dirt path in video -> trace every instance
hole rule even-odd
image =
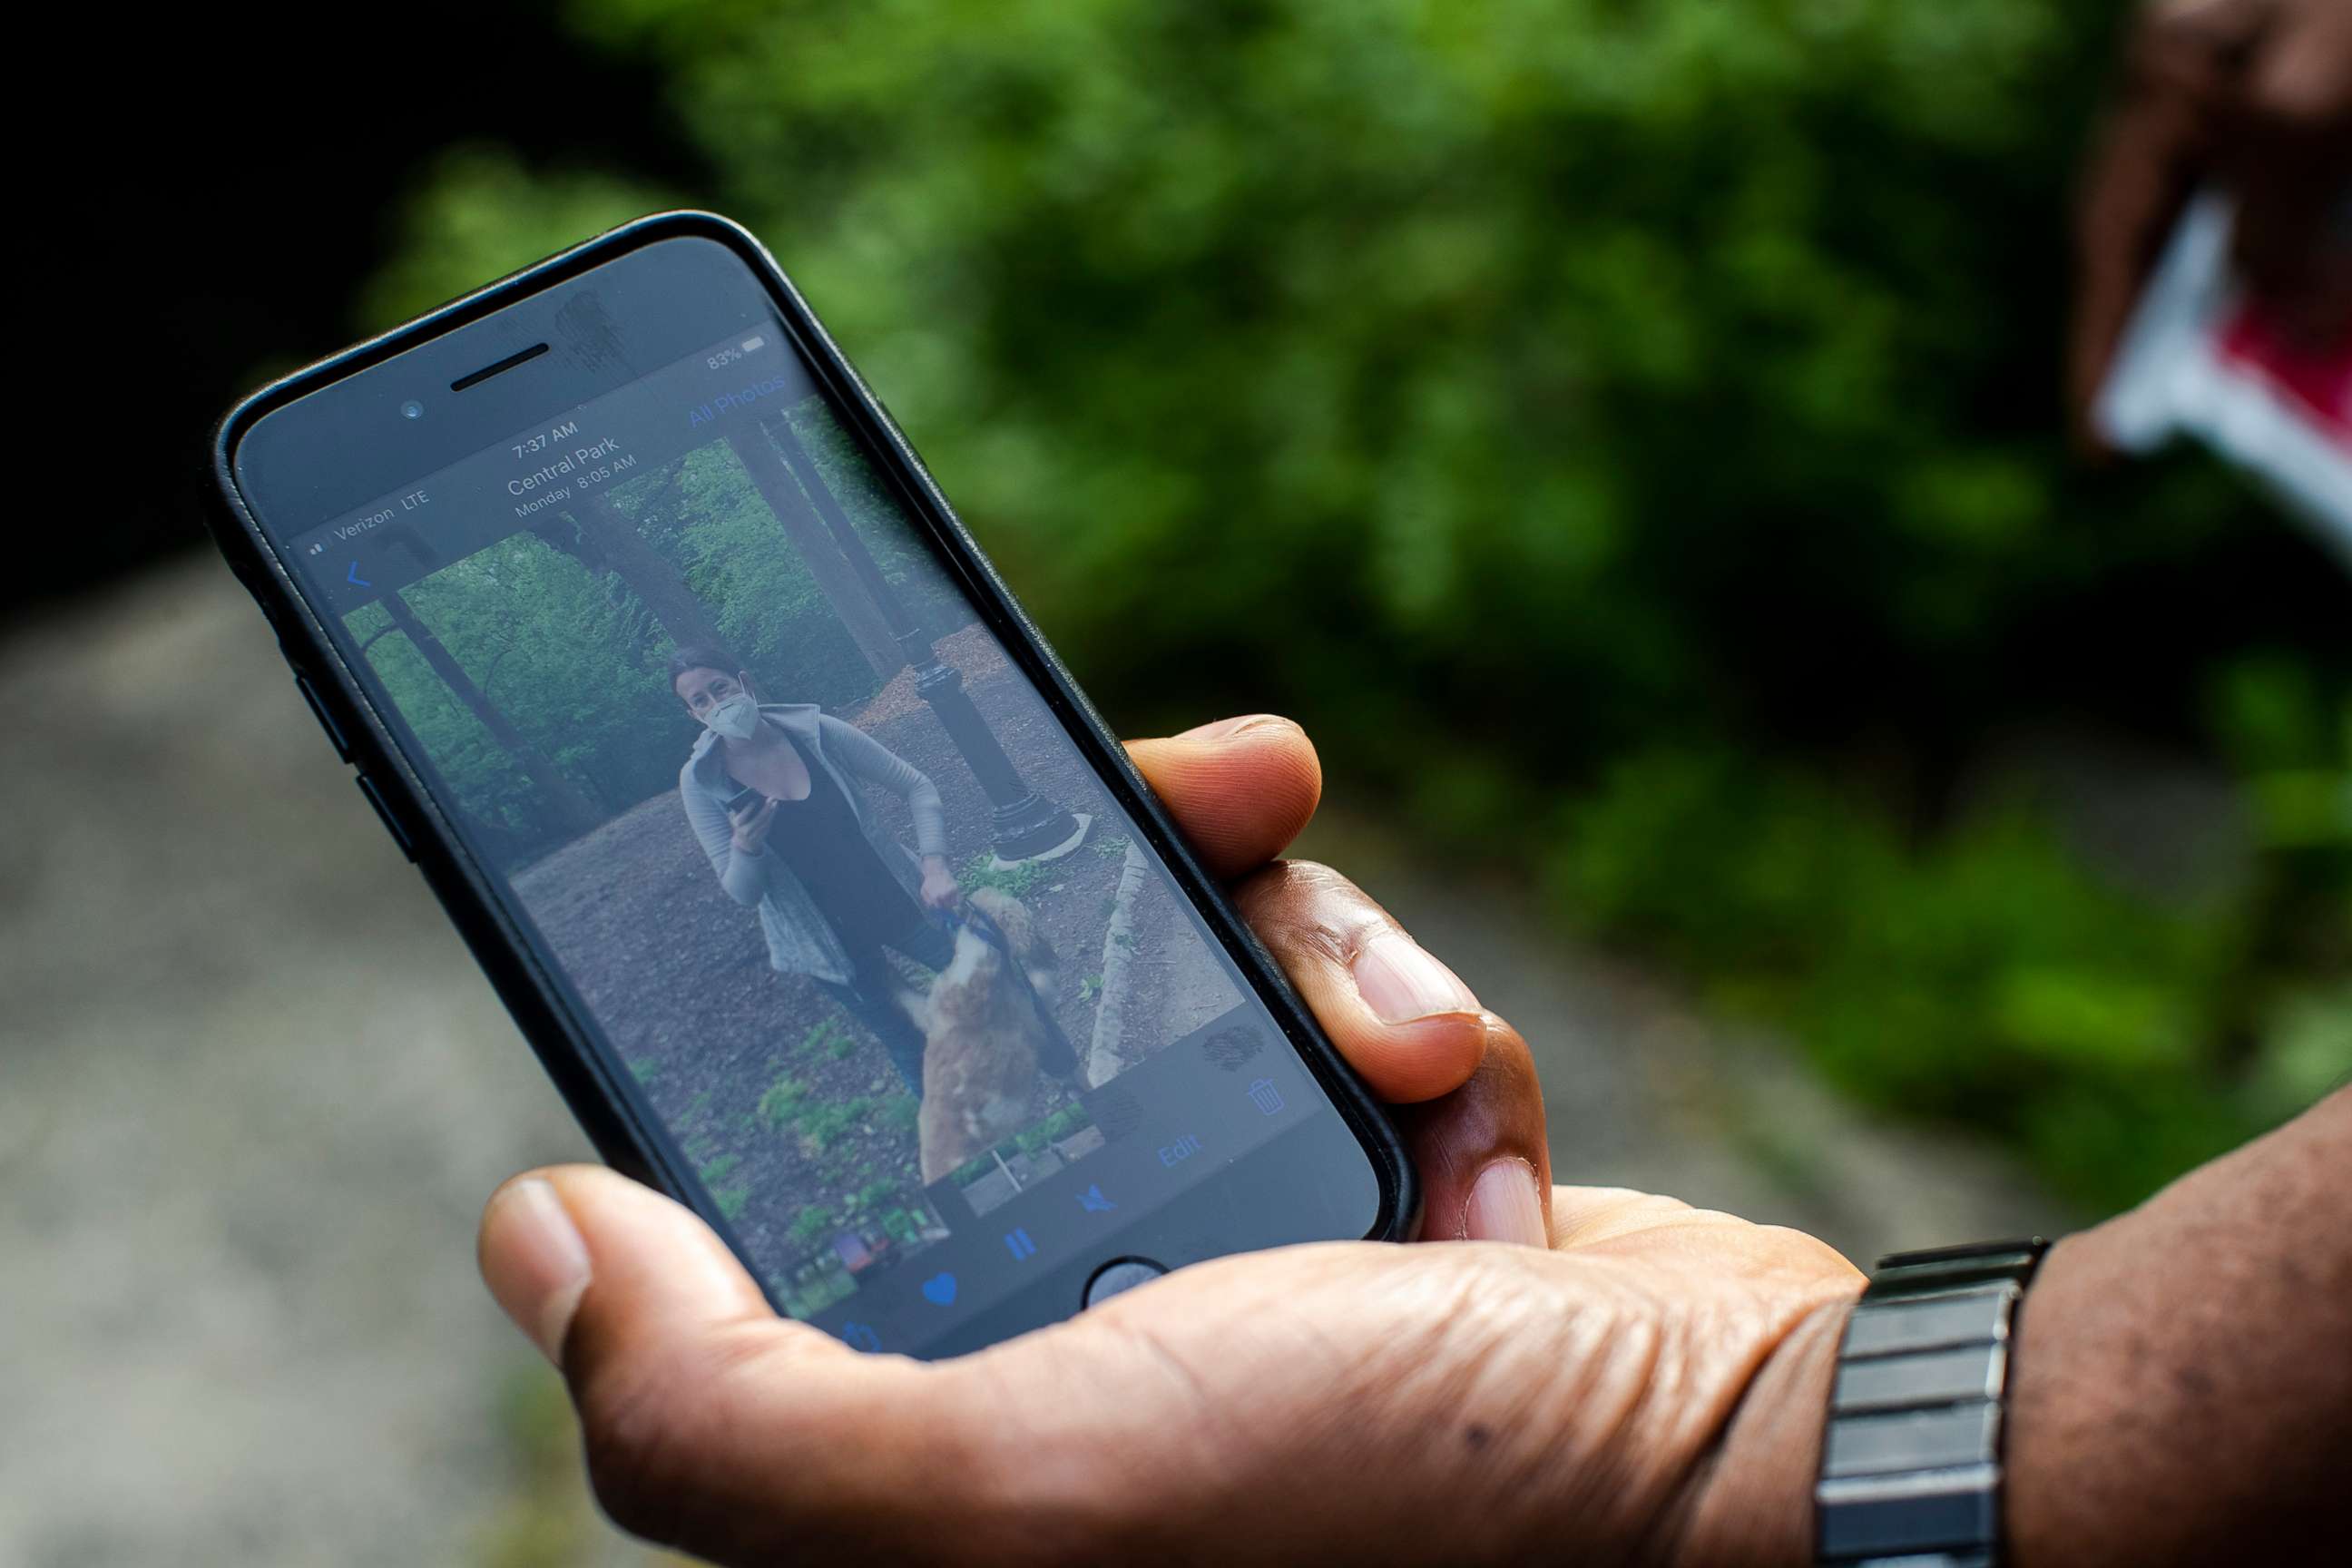
[[[919,1186],[911,1101],[881,1046],[809,980],[772,971],[756,916],[723,893],[672,794],[665,792],[517,875],[515,885],[652,1099],[758,1257],[805,1252],[823,1228],[818,1212],[841,1220],[887,1201],[881,1194]],[[943,641],[940,655],[963,671],[973,702],[1034,789],[1095,820],[1078,849],[1052,862],[1015,868],[1008,889],[1033,910],[1061,961],[1057,1019],[1082,1056],[1094,1030],[1105,933],[1127,840],[1094,778],[1062,742],[1058,726],[977,627]],[[1230,1006],[1235,999],[1164,891],[1152,885],[1138,908],[1136,956],[1122,1008],[1130,1021],[1153,1020],[1157,1040],[1173,1039]],[[940,790],[958,873],[989,851],[990,803],[906,671],[845,718],[928,774]],[[912,845],[911,816],[897,796],[867,791],[868,802],[900,841]],[[1059,1083],[1043,1079],[1032,1112],[1041,1119],[1071,1098]]]

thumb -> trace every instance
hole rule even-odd
[[[1254,715],[1202,726],[1174,737],[1136,740],[1127,745],[1132,758],[1213,876],[1231,879],[1259,867],[1282,851],[1313,816],[1321,791],[1321,767],[1311,742],[1296,722],[1271,715]]]
[[[606,1169],[570,1165],[530,1173],[508,1182],[486,1205],[478,1245],[482,1273],[497,1301],[563,1371],[580,1416],[592,1480],[604,1508],[626,1530],[727,1563],[766,1557],[791,1540],[872,1544],[875,1516],[891,1511],[891,1499],[924,1495],[924,1476],[967,1458],[963,1403],[933,1370],[897,1357],[860,1355],[815,1329],[776,1317],[751,1277],[703,1222],[677,1203]]]
[[[491,1196],[482,1217],[477,1253],[484,1279],[498,1302],[552,1363],[564,1366],[566,1347],[592,1285],[601,1284],[600,1308],[625,1298],[632,1331],[660,1335],[703,1331],[734,1323],[775,1321],[757,1285],[708,1227],[685,1208],[616,1173],[593,1165],[538,1170],[509,1180]],[[592,1315],[602,1325],[614,1315],[607,1310]]]

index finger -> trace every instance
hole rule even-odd
[[[1285,861],[1255,874],[1235,890],[1240,910],[1339,1048],[1379,1095],[1391,1102],[1424,1185],[1425,1235],[1434,1238],[1482,1238],[1544,1245],[1549,1169],[1544,1106],[1528,1046],[1507,1022],[1485,1010],[1453,970],[1423,949],[1375,901],[1337,872],[1307,862]]]
[[[1228,880],[1258,868],[1280,854],[1310,820],[1320,799],[1320,761],[1304,731],[1289,719],[1262,714],[1224,720],[1171,737],[1129,741],[1129,752],[1212,875]]]
[[[1259,714],[1204,726],[1170,739],[1130,742],[1129,752],[1213,873],[1233,881],[1242,912],[1348,1060],[1384,1100],[1412,1105],[1399,1115],[1425,1184],[1430,1235],[1509,1238],[1540,1244],[1549,1166],[1542,1103],[1527,1046],[1513,1028],[1483,1009],[1444,963],[1424,952],[1381,908],[1344,878],[1321,867],[1290,863],[1265,868],[1310,818],[1319,798],[1320,765],[1303,730],[1286,719]]]
[[[1311,742],[1295,721],[1255,714],[1202,726],[1171,738],[1130,741],[1129,752],[1212,872],[1233,884],[1243,913],[1349,1059],[1385,1100],[1426,1100],[1461,1088],[1481,1061],[1486,1027],[1474,997],[1441,962],[1424,955],[1388,914],[1344,878],[1318,866],[1272,863],[1312,816],[1320,795],[1320,768]],[[1376,946],[1399,955],[1400,976],[1379,1004],[1395,1016],[1380,1017],[1349,974],[1360,952]],[[1416,979],[1428,995],[1410,998]]]

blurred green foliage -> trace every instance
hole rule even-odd
[[[1137,724],[1197,714],[1212,698],[1297,712],[1349,790],[1384,791],[1447,843],[1529,865],[1569,920],[1676,966],[1722,1001],[1786,1026],[1843,1082],[1887,1105],[1990,1121],[2084,1196],[2123,1202],[2352,1069],[2347,854],[2352,837],[2352,700],[2343,624],[2291,606],[2340,604],[2340,584],[2232,479],[2193,460],[2085,478],[2065,458],[2056,395],[2068,191],[2123,5],[2053,0],[578,0],[571,25],[656,75],[708,172],[691,194],[633,186],[625,170],[523,170],[494,148],[455,152],[419,198],[369,308],[379,324],[635,212],[688,197],[745,219],[776,249],[1108,710]],[[2051,721],[2138,735],[2237,779],[2249,864],[2189,894],[2155,898],[2084,857],[2031,786],[1968,788],[1990,737]]]

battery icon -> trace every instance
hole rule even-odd
[[[740,351],[747,353],[757,351],[765,346],[766,340],[763,335],[754,335],[742,341],[740,345]]]

